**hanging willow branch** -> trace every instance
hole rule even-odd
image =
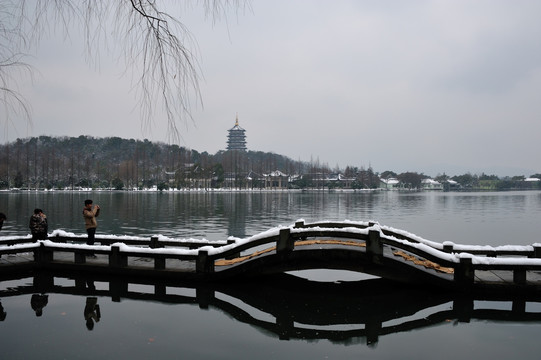
[[[132,75],[133,88],[136,92],[141,112],[141,127],[144,132],[150,132],[156,125],[155,117],[161,109],[167,118],[168,133],[172,141],[180,140],[181,134],[179,126],[193,120],[191,116],[191,104],[203,104],[199,84],[201,71],[198,60],[197,44],[187,28],[179,21],[161,9],[155,0],[41,0],[13,2],[8,0],[0,0],[0,7],[9,3],[12,8],[10,12],[18,15],[14,28],[21,34],[31,33],[31,36],[20,36],[22,45],[35,45],[50,28],[62,27],[62,33],[68,38],[72,26],[82,26],[86,35],[87,60],[99,59],[100,50],[105,48],[119,52],[119,58],[124,60],[126,72]],[[242,9],[249,0],[208,0],[197,2],[213,20],[219,19],[228,8]],[[11,42],[12,48],[16,44]]]

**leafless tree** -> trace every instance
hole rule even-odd
[[[181,137],[179,126],[193,120],[191,116],[191,104],[203,105],[199,85],[201,71],[198,60],[197,45],[189,30],[179,21],[164,10],[164,5],[157,0],[0,0],[0,81],[1,103],[8,111],[23,113],[30,119],[29,106],[11,84],[13,77],[10,72],[15,68],[30,70],[22,60],[26,49],[37,44],[44,35],[60,27],[63,35],[68,38],[74,25],[81,27],[86,36],[86,56],[92,61],[100,58],[100,49],[108,49],[125,61],[126,72],[132,75],[132,81],[137,92],[142,114],[141,125],[143,131],[151,131],[156,107],[163,109],[167,116],[169,132],[175,141]],[[193,5],[202,7],[205,15],[215,21],[222,19],[228,9],[241,10],[249,7],[249,0],[195,0],[182,2],[179,7]],[[170,6],[176,5],[171,1]]]
[[[22,61],[24,54],[20,52],[18,44],[24,43],[24,39],[17,26],[13,24],[12,20],[15,15],[12,7],[0,0],[0,102],[3,106],[4,113],[3,117],[8,123],[12,117],[8,116],[12,113],[21,113],[30,123],[30,110],[22,95],[17,91],[15,86],[16,82],[14,78],[22,72],[31,73],[29,65]]]

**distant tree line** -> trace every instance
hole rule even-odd
[[[251,171],[263,173],[280,169],[285,172],[294,173],[305,171],[307,164],[276,154],[250,151],[246,152],[220,151],[213,155],[179,146],[145,140],[123,139],[118,137],[96,138],[90,136],[68,137],[57,137],[41,136],[17,140],[0,146],[0,188],[56,189],[83,188],[141,189],[156,186],[162,189],[170,187],[181,188],[190,188],[202,183],[207,187],[222,187],[228,174],[234,174],[239,179]],[[196,180],[206,179],[206,182]]]
[[[433,179],[443,185],[443,189],[448,190],[520,190],[541,189],[541,181],[527,182],[524,175],[501,178],[495,175],[489,175],[482,173],[480,175],[468,173],[460,175],[450,176],[445,174],[439,174]],[[409,172],[398,174],[391,171],[385,171],[380,174],[380,178],[396,178],[406,188],[410,188],[417,189],[422,187],[422,181],[430,177],[421,173]],[[531,174],[529,178],[541,179],[541,174]]]
[[[526,177],[524,175],[510,176],[501,178],[495,175],[488,175],[483,173],[480,175],[473,175],[468,173],[462,175],[449,177],[444,174],[437,177],[435,179],[442,182],[449,179],[453,180],[460,184],[462,188],[466,190],[470,189],[475,190],[518,190],[541,189],[541,181],[531,182],[526,181]],[[531,178],[541,179],[541,174],[537,173],[529,176]]]
[[[253,151],[219,151],[215,154],[200,152],[180,146],[145,140],[123,139],[118,137],[96,138],[90,136],[68,137],[41,136],[17,140],[0,146],[0,189],[14,188],[27,189],[69,189],[82,188],[105,189],[141,189],[155,187],[159,189],[176,188],[180,189],[195,188],[253,187],[257,178],[278,171],[288,176],[288,186],[293,188],[344,187],[356,189],[374,189],[380,187],[380,179],[396,178],[404,189],[421,189],[421,182],[428,177],[422,173],[406,172],[398,174],[392,171],[376,172],[371,168],[348,166],[344,169],[332,168],[313,159],[309,162],[295,161],[285,156],[267,152]],[[496,190],[540,188],[540,182],[526,182],[524,176],[500,178],[494,175],[473,175],[469,173],[457,176],[439,175],[434,179],[444,184],[450,179],[459,184],[461,189],[475,189]],[[529,177],[541,178],[541,174],[534,174]]]

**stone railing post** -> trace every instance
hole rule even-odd
[[[234,253],[225,257],[226,260],[231,260],[240,257],[240,252],[235,252],[237,253]],[[236,241],[232,239],[228,239],[227,241],[227,245],[235,244],[236,242]]]
[[[521,285],[522,285],[526,284],[527,278],[527,273],[525,269],[517,269],[513,270],[513,280],[514,284]]]
[[[295,223],[294,227],[297,228],[303,228],[305,227],[305,223],[304,220],[302,220],[295,222]]]
[[[365,325],[366,337],[367,345],[372,345],[377,344],[379,336],[382,330],[382,322],[377,319],[371,318],[369,319],[368,319]]]
[[[512,301],[512,312],[516,314],[520,314],[523,315],[526,311],[526,302],[525,298],[519,297],[521,298],[517,298]]]
[[[285,253],[293,251],[294,247],[294,242],[292,236],[291,238],[290,228],[285,228],[280,230],[279,234],[279,238],[277,241],[276,249],[277,253]]]
[[[278,313],[276,317],[276,325],[278,329],[279,340],[290,340],[292,334],[294,334],[295,326],[293,316],[289,313]]]
[[[53,259],[53,250],[50,249],[45,246],[43,242],[41,242],[39,248],[34,250],[34,261],[38,262],[39,263],[48,263],[52,261]]]
[[[162,270],[166,268],[166,257],[163,255],[155,255],[154,260],[154,269],[158,270]]]
[[[454,249],[454,244],[450,243],[444,243],[443,246],[443,252],[448,253],[453,253]]]
[[[160,248],[164,247],[159,243],[159,238],[156,236],[152,236],[150,240],[150,244],[149,247],[152,248]]]
[[[300,220],[295,223],[294,228],[296,228],[301,229],[306,228],[305,222],[304,220]],[[308,237],[304,236],[301,236],[300,239],[302,240],[304,240]]]
[[[126,281],[122,281],[117,279],[118,280],[113,280],[109,282],[109,290],[113,302],[120,302],[122,297],[126,295],[128,290],[128,284]]]
[[[465,295],[456,297],[453,301],[453,311],[456,317],[459,322],[470,323],[474,309],[474,302],[473,298]]]
[[[472,258],[460,258],[460,263],[455,267],[454,276],[454,280],[459,283],[463,285],[469,285],[473,284],[475,271],[474,271],[472,262]]]
[[[211,303],[215,298],[215,291],[211,287],[203,286],[205,285],[196,287],[196,300],[198,303],[200,308],[203,309],[208,309]]]
[[[160,283],[154,285],[154,294],[157,296],[166,296],[166,286],[167,285]]]
[[[119,246],[111,246],[111,251],[109,255],[109,266],[112,267],[123,267],[127,266],[127,256],[121,254]]]
[[[38,292],[47,292],[47,289],[53,288],[54,284],[54,276],[48,272],[36,272],[33,279],[33,286],[36,290]]]
[[[75,264],[85,264],[86,262],[86,256],[84,252],[80,251],[76,251],[74,254],[74,260]]]
[[[214,260],[210,259],[208,255],[208,251],[204,250],[200,250],[199,249],[198,254],[196,261],[196,273],[210,273],[214,272]]]
[[[381,242],[381,238],[379,230],[369,230],[369,234],[368,239],[366,242],[366,252],[370,260],[375,263],[381,263],[383,258],[383,243]]]

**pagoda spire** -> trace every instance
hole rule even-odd
[[[236,117],[235,126],[228,130],[227,150],[237,150],[246,151],[246,137],[245,130],[239,126],[238,116],[237,112]]]

